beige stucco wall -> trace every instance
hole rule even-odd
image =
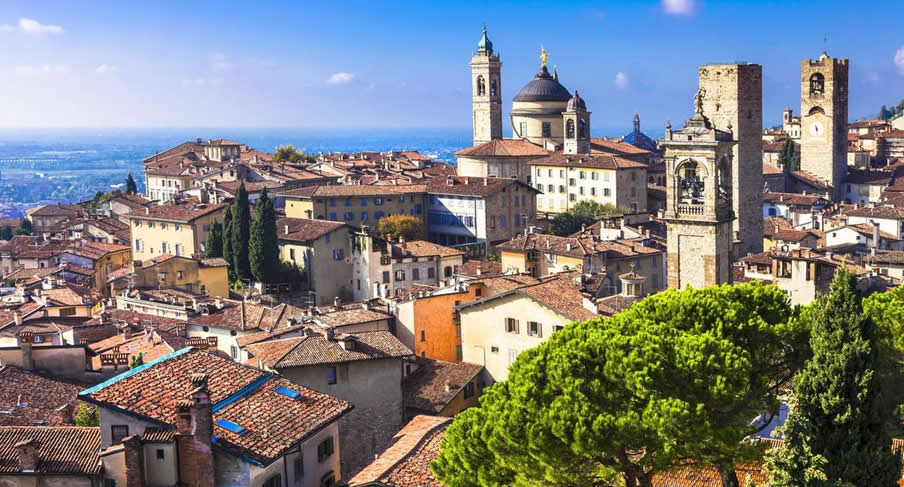
[[[182,255],[187,257],[198,256],[202,255],[202,244],[205,240],[211,224],[215,221],[222,221],[225,209],[221,208],[187,223],[171,222],[137,216],[130,216],[132,259],[144,261],[165,253],[175,255],[177,243],[182,245]],[[167,252],[161,251],[164,241],[167,245]],[[136,242],[141,241],[140,251]]]

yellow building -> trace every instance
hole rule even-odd
[[[285,200],[286,217],[338,221],[356,225],[375,225],[381,217],[393,215],[409,215],[423,218],[425,213],[426,193],[426,185],[325,185],[299,188],[281,193]]]
[[[107,286],[112,296],[118,295],[121,290],[128,288],[181,289],[214,297],[229,297],[228,264],[223,258],[195,259],[166,254],[142,262],[138,261],[134,262],[131,267],[124,268],[108,277]]]
[[[335,297],[339,297],[343,300],[349,300],[352,296],[351,278],[352,274],[352,266],[346,263],[346,259],[351,258],[350,245],[350,226],[340,222],[299,218],[282,218],[277,221],[277,232],[281,260],[293,264],[305,273],[308,289],[314,291],[316,298],[316,304],[332,303]]]
[[[533,185],[544,194],[537,196],[537,208],[538,212],[557,213],[565,212],[579,202],[587,200],[603,204],[609,204],[634,212],[647,212],[647,165],[640,162],[609,154],[572,154],[556,153],[544,158],[535,160],[530,162]]]
[[[124,245],[86,241],[78,241],[61,253],[60,258],[61,263],[65,263],[88,269],[94,270],[93,283],[94,289],[101,292],[105,291],[105,283],[109,275],[118,270],[129,265],[132,259],[132,254],[130,248]]]
[[[145,208],[128,213],[131,229],[132,256],[134,260],[146,261],[162,254],[170,254],[178,256],[199,257],[203,254],[205,240],[213,222],[223,220],[225,204],[197,203],[190,201],[180,201]]]

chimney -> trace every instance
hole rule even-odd
[[[125,471],[126,483],[126,487],[145,487],[144,463],[143,446],[139,435],[133,435],[123,439]]]
[[[444,390],[446,393],[450,392],[451,388],[450,384],[447,380],[444,384]]]
[[[879,246],[879,227],[877,223],[873,221],[873,234],[872,239],[873,237],[872,246],[874,248],[878,248]]]
[[[22,472],[34,472],[36,466],[38,462],[38,448],[35,440],[30,438],[19,442],[14,445],[17,454],[19,470]]]
[[[333,327],[329,326],[328,326],[324,328],[323,333],[325,338],[329,341],[333,341],[335,337],[335,331]]]
[[[284,227],[284,233],[288,235],[290,233],[289,229],[289,225],[287,224],[285,224]]]
[[[150,210],[148,206],[146,206],[145,209],[145,214],[148,215],[149,215]]]
[[[56,419],[59,424],[72,424],[73,420],[73,408],[71,404],[65,404],[55,409],[53,413]]]
[[[196,487],[214,487],[214,461],[212,448],[213,424],[210,396],[207,387],[207,375],[195,373],[190,376],[191,383],[194,388],[190,394],[190,398],[182,399],[177,402],[177,457],[179,461],[179,473],[185,485]]]
[[[18,340],[22,355],[22,368],[26,370],[34,370],[33,345],[33,332],[23,332],[18,333]]]
[[[339,309],[341,305],[341,299],[339,296],[335,296],[333,302],[333,306],[337,309]]]
[[[18,310],[14,312],[14,322],[16,326],[20,326],[23,324],[23,320],[22,313]]]
[[[130,325],[126,325],[124,329],[123,330],[123,342],[132,338],[132,328]]]

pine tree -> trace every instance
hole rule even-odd
[[[130,361],[130,369],[134,369],[144,364],[143,355],[142,351],[138,355],[132,356],[131,360]]]
[[[276,215],[272,202],[264,189],[255,205],[255,217],[251,224],[249,243],[249,260],[251,272],[256,281],[268,283],[277,282],[280,277],[280,266],[279,249],[277,240]]]
[[[863,310],[854,275],[845,268],[839,268],[831,285],[829,294],[819,299],[809,310],[812,357],[795,378],[792,411],[784,428],[785,447],[775,450],[770,460],[771,485],[776,487],[857,486],[892,487],[900,475],[900,463],[891,449],[890,436],[887,429],[888,411],[882,410],[878,372],[877,335],[874,323]]]
[[[234,270],[237,277],[244,279],[251,277],[248,249],[250,229],[250,224],[249,220],[250,216],[248,195],[243,182],[237,190],[233,204],[231,246]]]
[[[214,221],[206,238],[205,243],[205,257],[212,258],[223,257],[223,225],[218,221]]]
[[[126,192],[130,194],[134,194],[138,191],[136,183],[131,173],[129,173],[125,183]]]
[[[233,228],[232,223],[232,205],[230,205],[225,208],[222,232],[222,256],[228,265],[230,279],[234,279],[234,274],[232,246],[232,232]]]
[[[94,427],[99,426],[98,408],[89,406],[86,403],[80,402],[76,413],[74,417],[74,422],[75,426],[90,427]]]
[[[28,218],[23,218],[20,223],[20,224],[16,229],[14,233],[16,235],[32,235],[33,231],[33,227],[31,222]]]
[[[893,114],[884,104],[881,108],[879,113],[877,117],[879,119],[887,121],[888,120],[893,116]]]

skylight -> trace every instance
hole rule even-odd
[[[280,386],[275,388],[274,387],[274,391],[280,394],[288,397],[293,400],[302,400],[302,395],[300,392],[296,391]]]
[[[225,419],[217,419],[214,423],[219,426],[229,431],[239,435],[243,435],[249,431],[242,426]]]

